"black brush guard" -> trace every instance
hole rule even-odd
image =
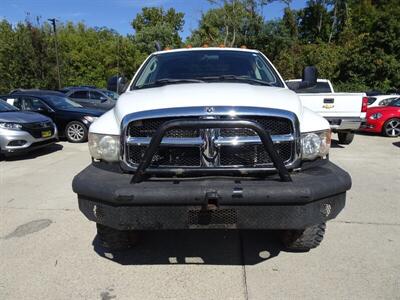
[[[183,120],[172,120],[166,122],[160,126],[152,137],[151,141],[142,158],[130,183],[141,183],[145,177],[151,173],[146,171],[151,164],[153,157],[157,152],[160,146],[162,140],[167,131],[178,128],[192,129],[223,128],[243,128],[250,129],[256,132],[260,139],[263,145],[279,175],[281,181],[286,182],[292,181],[291,177],[284,164],[284,162],[274,148],[273,142],[270,133],[257,123],[250,120],[235,119],[229,120],[207,119],[187,119]],[[179,169],[179,174],[192,173],[198,171],[202,172],[217,173],[222,170],[219,168],[214,168],[189,168]],[[233,171],[238,170],[234,168],[223,168],[224,172],[232,170]]]

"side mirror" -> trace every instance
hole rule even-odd
[[[108,99],[105,97],[101,96],[100,99],[101,103],[107,102]]]
[[[109,90],[117,93],[120,94],[124,92],[127,81],[125,77],[116,76],[112,76],[112,77],[108,79],[107,85],[107,89]]]
[[[301,89],[305,89],[314,87],[317,83],[318,73],[317,68],[314,66],[308,66],[304,68],[303,73],[302,81],[290,82],[286,82],[286,83],[289,88],[290,89],[295,91]]]
[[[318,72],[316,67],[314,66],[308,66],[304,68],[303,72],[303,76],[302,81],[303,85],[307,86],[308,87],[312,87],[316,85],[317,83]],[[303,88],[305,88],[304,86]]]

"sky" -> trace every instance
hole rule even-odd
[[[49,18],[56,18],[62,22],[67,21],[77,22],[82,21],[89,26],[94,27],[106,27],[111,28],[124,35],[134,33],[130,23],[135,16],[144,6],[160,6],[166,9],[173,7],[177,11],[185,13],[185,24],[183,32],[181,34],[184,39],[197,27],[202,13],[213,6],[206,0],[0,0],[0,19],[4,18],[13,24],[25,20],[28,14],[33,22],[39,15],[43,22]],[[270,20],[282,17],[284,6],[279,0],[263,8],[263,14],[266,20]],[[291,6],[294,10],[305,6],[306,0],[293,0]]]

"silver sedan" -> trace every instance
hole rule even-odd
[[[58,139],[57,128],[51,119],[38,113],[24,111],[20,111],[15,107],[0,99],[0,154],[8,155],[8,154],[25,152],[55,143]]]

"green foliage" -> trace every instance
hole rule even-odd
[[[291,9],[291,0],[280,0],[286,5],[282,18],[266,22],[261,13],[263,8],[276,0],[209,0],[214,6],[203,14],[197,27],[187,39],[186,43],[195,46],[206,44],[213,46],[222,45],[236,47],[243,45],[262,51],[272,60],[285,79],[299,78],[304,67],[308,65],[316,65],[319,71],[319,77],[332,80],[337,91],[365,91],[371,89],[379,89],[384,91],[391,88],[400,88],[400,13],[398,0],[309,0],[305,8],[298,10]],[[133,35],[123,36],[108,28],[91,28],[82,23],[57,23],[57,33],[62,86],[90,84],[105,87],[107,78],[118,73],[131,77],[147,56],[155,50],[155,41],[160,42],[161,46],[175,48],[182,46],[181,34],[184,24],[184,14],[171,9],[166,9],[151,7],[143,9],[132,21]],[[6,93],[15,88],[43,88],[54,89],[58,88],[55,47],[55,36],[50,25],[39,20],[33,24],[28,20],[13,26],[6,20],[0,20],[0,93]]]
[[[198,29],[194,31],[192,35],[186,42],[197,47],[206,44],[213,46],[218,46],[237,47],[244,45],[253,48],[259,48],[262,38],[260,35],[263,25],[263,18],[257,13],[257,9],[260,5],[264,5],[264,2],[244,0],[231,0],[229,1],[223,1],[220,7],[211,9],[202,16]],[[216,0],[211,2],[217,3]]]
[[[154,51],[155,47],[155,42],[159,42],[162,47],[169,47],[174,48],[181,47],[182,43],[179,33],[183,30],[184,22],[184,13],[178,13],[172,8],[166,11],[161,8],[150,7],[152,8],[143,8],[141,14],[138,14],[132,22],[132,26],[135,31],[134,41],[140,50],[146,53],[150,53]]]

